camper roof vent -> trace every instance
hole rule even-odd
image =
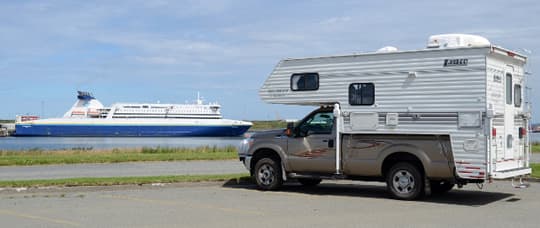
[[[490,42],[486,38],[479,36],[475,35],[463,34],[440,34],[438,35],[433,35],[429,37],[427,48],[448,48],[471,47],[482,47],[491,46]]]
[[[398,51],[398,48],[391,46],[386,46],[384,47],[383,47],[377,50],[376,52],[379,53],[394,52]]]

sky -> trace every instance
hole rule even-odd
[[[136,1],[10,1],[0,0],[0,119],[14,119],[15,115],[34,114],[44,117],[60,117],[76,102],[76,90],[90,91],[106,106],[116,102],[145,102],[182,103],[195,100],[198,91],[209,102],[220,102],[224,118],[252,120],[299,119],[315,108],[266,104],[258,97],[258,90],[279,60],[285,58],[371,52],[385,46],[394,46],[402,50],[424,49],[429,35],[447,33],[464,33],[484,36],[494,44],[528,55],[529,97],[538,100],[540,96],[540,23],[540,2],[535,0],[525,1],[492,0],[486,1],[281,1],[190,0],[186,1],[146,0]],[[532,104],[534,122],[540,122],[540,101]]]

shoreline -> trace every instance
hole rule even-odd
[[[287,122],[284,120],[255,120],[251,121],[248,121],[254,124],[247,130],[253,132],[269,130],[286,128]],[[14,135],[15,131],[15,120],[0,120],[0,137],[18,137]],[[110,136],[92,136],[95,137],[112,137]],[[70,136],[73,137],[79,137],[77,136]],[[130,136],[132,137],[138,137],[136,136]],[[42,136],[45,137],[47,136]],[[60,137],[62,136],[57,136]],[[80,136],[83,137],[85,136]]]

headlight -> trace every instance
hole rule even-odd
[[[238,155],[247,154],[249,150],[253,143],[253,139],[251,138],[247,138],[243,140],[242,141],[239,146],[238,151]]]

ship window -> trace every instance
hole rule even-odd
[[[352,105],[372,105],[374,104],[375,94],[374,84],[372,83],[352,83],[349,87],[349,104]]]
[[[521,85],[517,84],[515,84],[514,87],[514,103],[515,107],[521,107],[522,101],[522,90]]]
[[[319,74],[317,73],[296,73],[291,76],[291,90],[294,91],[303,91],[318,90],[319,86]]]
[[[513,97],[512,90],[512,76],[509,72],[507,75],[506,73],[506,103],[509,105],[513,104],[512,103],[512,95]]]

